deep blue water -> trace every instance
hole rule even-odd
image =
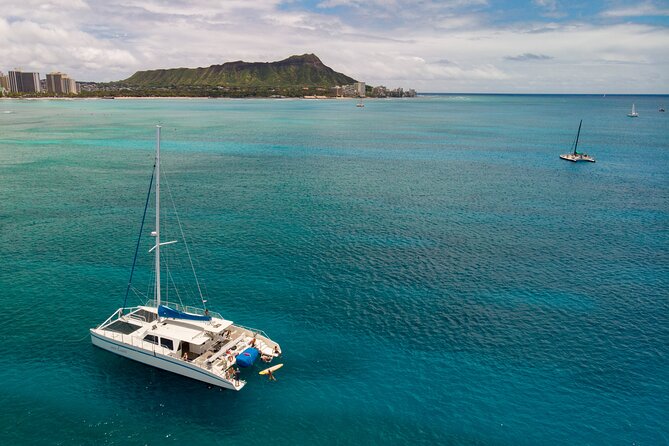
[[[669,106],[668,96],[574,96],[446,95],[404,100],[368,100],[362,110],[351,101],[267,100],[180,100],[0,101],[0,302],[3,312],[0,327],[0,444],[228,444],[663,445],[669,441],[669,115],[656,109]],[[122,304],[152,165],[155,123],[163,124],[163,163],[212,307],[236,322],[264,329],[283,346],[285,366],[271,383],[251,371],[243,392],[223,391],[95,349],[86,334]],[[595,164],[571,164],[557,157],[569,150],[581,118],[584,122],[579,147],[598,158]],[[150,277],[149,259],[138,265],[136,284]],[[626,118],[634,101],[641,117]]]

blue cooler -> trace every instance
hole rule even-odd
[[[240,353],[236,358],[236,362],[239,367],[246,368],[252,366],[257,359],[259,355],[259,350],[255,348],[249,347]]]

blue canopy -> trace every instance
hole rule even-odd
[[[193,320],[200,321],[210,321],[212,316],[200,315],[180,311],[161,305],[158,308],[158,315],[162,317],[177,319]]]

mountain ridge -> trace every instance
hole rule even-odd
[[[254,87],[258,88],[287,87],[330,87],[355,83],[356,80],[327,66],[314,54],[294,55],[282,60],[273,62],[255,62],[233,61],[207,67],[189,68],[175,68],[138,71],[128,78],[119,82],[127,85],[139,87],[188,86],[243,88]]]

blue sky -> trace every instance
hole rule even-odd
[[[411,88],[426,92],[585,93],[669,93],[669,0],[626,1],[486,0],[408,1],[402,0],[67,0],[13,2],[0,0],[0,71],[18,67],[45,73],[56,70],[65,72],[79,80],[109,81],[126,78],[139,69],[206,66],[233,60],[271,61],[302,53],[316,53],[327,66],[372,85]]]

